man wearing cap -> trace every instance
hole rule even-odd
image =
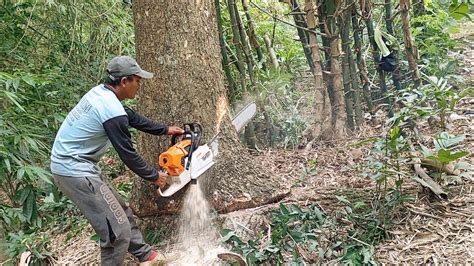
[[[145,265],[165,259],[162,255],[151,249],[150,245],[146,244],[134,220],[132,211],[101,173],[98,163],[111,144],[127,167],[139,176],[162,187],[166,184],[167,175],[151,166],[137,153],[132,144],[129,126],[153,135],[176,135],[183,134],[184,130],[178,127],[168,126],[157,123],[145,117],[122,105],[120,101],[134,98],[139,88],[140,79],[152,79],[153,74],[142,69],[133,58],[126,56],[120,56],[112,59],[107,68],[108,76],[106,82],[95,87],[85,94],[79,102],[69,113],[59,129],[53,145],[51,159],[51,170],[56,184],[61,191],[76,204],[91,224],[100,239],[102,265],[122,265],[127,251],[136,257],[139,261]]]

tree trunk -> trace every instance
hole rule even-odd
[[[225,90],[222,66],[220,61],[218,33],[214,1],[191,2],[182,0],[174,1],[154,1],[136,0],[133,5],[135,28],[137,58],[142,67],[155,73],[155,78],[142,83],[139,98],[138,111],[149,118],[170,125],[177,125],[194,121],[200,122],[206,132],[202,141],[209,141],[217,132],[221,132],[219,139],[219,153],[215,167],[199,178],[199,183],[204,190],[212,208],[221,213],[249,207],[253,207],[280,199],[284,193],[275,193],[279,186],[272,176],[267,176],[265,169],[258,169],[238,140],[236,132],[230,122],[229,108]],[[157,195],[155,186],[138,178],[135,182],[130,202],[136,214],[141,217],[162,214],[176,214],[180,207],[186,187],[170,198],[162,198]],[[163,138],[140,133],[138,140],[138,150],[149,163],[155,163],[159,154],[168,148],[169,137]]]
[[[315,99],[314,122],[308,127],[308,131],[304,134],[308,142],[312,143],[313,140],[324,137],[330,132],[331,126],[331,120],[328,118],[331,117],[331,109],[330,102],[327,90],[324,85],[323,72],[322,72],[320,52],[316,34],[313,32],[309,32],[309,46],[311,50],[312,60],[314,68],[313,69],[313,75],[315,79],[315,93],[314,97]],[[317,15],[317,11],[314,6],[313,0],[305,0],[305,12],[307,12],[307,21],[308,27],[312,29],[317,27],[318,23],[316,17]],[[308,145],[309,148],[312,145]]]
[[[421,84],[421,79],[417,64],[417,50],[413,45],[413,41],[411,33],[410,24],[410,13],[409,15],[410,1],[408,0],[400,0],[400,10],[402,25],[404,36],[404,40],[407,59],[411,71],[411,75],[414,83],[414,89],[418,88]]]

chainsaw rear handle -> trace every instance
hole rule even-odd
[[[187,123],[183,124],[184,134],[178,135],[173,135],[171,139],[171,146],[175,145],[178,142],[186,138],[192,139],[193,135],[196,134],[199,136],[199,140],[201,139],[203,132],[202,127],[199,123],[196,122],[192,123]],[[199,146],[198,142],[195,147]],[[191,142],[194,143],[194,141]]]

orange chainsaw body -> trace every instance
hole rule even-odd
[[[167,151],[160,154],[159,159],[159,164],[162,169],[165,169],[169,176],[179,176],[184,170],[184,165],[186,156],[188,156],[189,152],[189,148],[191,145],[191,140],[187,139],[175,143],[177,144],[170,147]]]

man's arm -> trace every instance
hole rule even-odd
[[[124,115],[122,116],[115,117],[104,122],[103,126],[108,137],[113,146],[117,152],[122,161],[126,164],[128,168],[141,177],[149,181],[155,182],[158,177],[158,173],[156,169],[147,164],[145,160],[137,153],[132,144],[131,136],[128,128],[129,118]]]
[[[127,114],[128,118],[129,125],[139,130],[150,134],[157,135],[164,135],[168,133],[168,126],[161,124],[155,122],[137,113],[131,109],[125,106],[124,107],[124,108]]]

